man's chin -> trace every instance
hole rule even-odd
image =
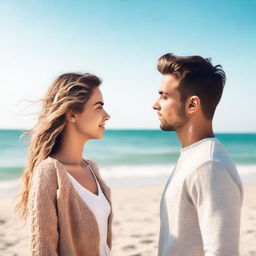
[[[168,125],[166,125],[160,124],[160,126],[161,130],[166,131],[174,131],[176,130],[172,127]]]

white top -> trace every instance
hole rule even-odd
[[[240,218],[243,193],[242,185],[237,171],[227,152],[216,138],[207,138],[181,149],[180,157],[174,170],[166,185],[161,199],[160,214],[161,220],[159,246],[159,256],[218,256],[239,256],[239,240]]]
[[[88,166],[90,170],[93,175],[97,185],[98,195],[96,195],[79,184],[79,182],[68,173],[69,178],[75,189],[78,194],[94,214],[97,221],[99,230],[100,238],[100,256],[109,256],[110,254],[110,249],[107,244],[107,238],[108,218],[111,211],[111,208],[109,203],[101,189],[101,188],[93,171],[89,165]]]

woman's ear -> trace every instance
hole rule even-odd
[[[65,115],[66,116],[66,120],[73,123],[75,122],[75,115],[74,111],[70,110],[68,110]]]
[[[193,96],[189,97],[189,98],[187,102],[187,112],[190,114],[192,114],[198,111],[200,107],[200,98],[197,96]]]

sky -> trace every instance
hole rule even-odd
[[[224,1],[188,0],[151,1],[137,0],[117,1],[111,0],[85,1],[53,1],[47,0],[27,1],[7,1],[0,0],[0,113],[0,129],[30,129],[35,123],[40,106],[40,100],[53,80],[63,72],[88,72],[100,76],[103,81],[101,88],[105,103],[105,107],[111,117],[106,126],[110,129],[159,129],[159,121],[152,106],[158,96],[158,90],[162,78],[156,68],[157,59],[162,55],[170,52],[180,56],[197,55],[211,58],[214,65],[221,64],[227,76],[227,80],[222,99],[217,109],[213,124],[216,132],[256,132],[256,14],[256,1],[250,0],[245,1],[231,0]]]

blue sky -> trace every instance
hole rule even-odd
[[[156,60],[168,51],[178,55],[199,55],[212,58],[213,64],[221,64],[226,72],[227,81],[222,100],[218,107],[214,121],[215,130],[221,132],[256,132],[256,80],[255,76],[256,56],[256,1],[148,1],[50,1],[43,1],[0,1],[0,30],[1,36],[0,59],[1,70],[0,83],[1,88],[0,101],[0,128],[29,128],[34,124],[37,112],[41,105],[29,104],[23,100],[36,100],[42,98],[47,88],[55,77],[64,72],[76,71],[81,72],[90,72],[100,76],[103,80],[102,88],[107,110],[112,117],[107,126],[109,128],[159,128],[159,122],[151,107],[157,96],[157,90],[161,81],[161,76],[156,69]]]

